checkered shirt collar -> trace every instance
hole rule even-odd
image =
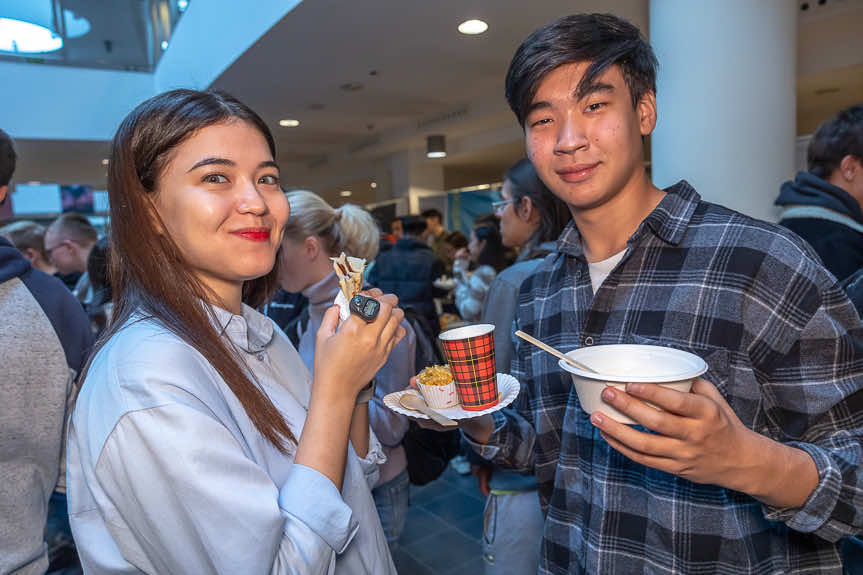
[[[677,245],[681,241],[696,207],[701,200],[700,196],[688,182],[682,180],[676,184],[664,190],[666,195],[651,213],[644,220],[630,239],[628,243],[636,242],[648,230],[664,241],[672,245]],[[580,233],[573,220],[566,226],[557,242],[557,251],[575,257],[584,257]]]

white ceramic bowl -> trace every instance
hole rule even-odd
[[[660,346],[629,344],[616,344],[585,347],[568,352],[567,356],[599,372],[592,373],[581,370],[559,359],[559,367],[570,373],[581,406],[588,414],[599,411],[622,423],[635,424],[633,420],[604,402],[601,397],[602,390],[608,386],[625,389],[626,383],[653,383],[683,392],[689,392],[695,378],[707,371],[708,367],[702,358],[685,351]]]

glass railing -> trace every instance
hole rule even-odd
[[[192,0],[0,0],[0,60],[43,64],[149,72],[153,71],[162,53],[169,48],[172,32]]]

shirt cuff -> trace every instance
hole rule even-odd
[[[828,521],[832,514],[838,500],[842,484],[841,470],[834,463],[827,450],[810,443],[800,442],[790,442],[785,445],[800,449],[809,454],[815,462],[819,478],[818,484],[801,507],[793,508],[780,508],[764,505],[766,519],[785,523],[790,528],[800,532],[813,533],[830,541],[836,541],[848,534],[840,530],[830,527],[832,522]]]
[[[506,417],[499,411],[492,414],[495,425],[494,429],[488,440],[485,444],[477,442],[462,431],[462,437],[471,448],[479,455],[485,459],[491,461],[499,454],[501,450],[500,446],[504,427],[507,421]]]
[[[286,480],[280,491],[279,498],[279,506],[288,516],[287,522],[298,521],[308,527],[332,548],[338,554],[342,553],[357,533],[359,523],[353,516],[351,508],[344,502],[339,491],[330,479],[312,468],[294,463]],[[309,497],[309,493],[314,493],[315,497]]]

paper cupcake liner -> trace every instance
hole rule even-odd
[[[458,406],[459,401],[454,382],[452,382],[444,386],[427,385],[417,382],[420,391],[427,404],[434,409],[445,409]]]

